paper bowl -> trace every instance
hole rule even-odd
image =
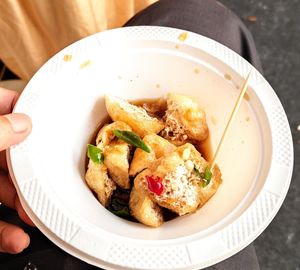
[[[133,27],[107,31],[85,38],[64,49],[46,63],[30,81],[15,107],[15,112],[23,112],[31,117],[33,124],[32,133],[26,140],[8,151],[9,167],[21,201],[26,211],[42,232],[51,240],[67,252],[91,264],[108,269],[197,269],[214,264],[234,254],[252,242],[269,224],[279,209],[286,195],[290,183],[293,164],[293,154],[291,134],[284,110],[271,87],[259,72],[237,54],[217,42],[199,35],[177,29],[157,27]],[[217,146],[244,79],[252,68],[248,98],[244,100],[217,162],[223,174],[223,182],[216,194],[205,206],[195,213],[172,220],[155,229],[116,217],[102,207],[84,181],[85,169],[86,146],[99,123],[106,115],[103,95],[110,94],[131,100],[160,97],[171,91],[195,97],[199,104],[206,112],[213,149]]]

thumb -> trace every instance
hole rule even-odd
[[[22,141],[28,136],[31,130],[31,121],[29,117],[27,115],[19,113],[12,113],[14,114],[9,114],[2,116],[0,116],[0,151],[1,151],[8,148],[9,147]]]

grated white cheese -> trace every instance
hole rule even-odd
[[[176,141],[174,140],[180,141],[184,141],[188,139],[188,136],[184,133],[186,133],[186,129],[185,127],[180,125],[176,116],[176,114],[177,112],[173,110],[168,110],[164,118],[166,125],[165,129],[161,133],[164,138],[169,140]]]
[[[190,180],[190,172],[183,166],[181,165],[177,167],[176,171],[171,172],[167,173],[163,181],[164,189],[163,193],[159,196],[155,195],[158,200],[169,202],[167,201],[172,200],[172,205],[177,206],[189,205],[194,206],[197,201],[197,192],[196,187]]]

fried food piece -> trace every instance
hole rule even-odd
[[[98,147],[103,150],[104,158],[104,163],[108,170],[110,177],[122,188],[126,189],[130,188],[129,169],[129,160],[130,148],[129,144],[117,138],[116,137],[113,132],[116,129],[122,130],[131,131],[131,127],[125,123],[120,121],[117,121],[105,126],[99,131],[96,141]]]
[[[93,190],[96,194],[98,198],[98,199],[103,206],[107,206],[106,205],[113,192],[116,188],[116,184],[109,177],[107,171],[107,167],[103,164],[97,164],[90,160],[88,165],[88,169],[85,176],[86,181],[91,190]]]
[[[189,181],[188,177],[188,173],[182,161],[175,152],[166,158],[162,158],[161,163],[155,170],[147,169],[144,171],[147,175],[151,177],[155,176],[156,179],[161,179],[161,183],[163,187],[163,190],[161,194],[157,194],[154,190],[150,190],[148,182],[146,177],[142,178],[140,174],[136,176],[136,181],[141,183],[145,191],[147,191],[150,198],[152,200],[161,206],[171,210],[179,215],[184,215],[188,213],[195,212],[198,207],[200,203],[199,193],[200,187],[195,183]],[[168,168],[167,163],[171,161],[173,165]]]
[[[148,134],[150,135],[146,135],[143,139],[144,143],[150,148],[151,152],[149,153],[146,152],[141,149],[137,148],[135,151],[133,158],[130,165],[129,174],[130,176],[134,176],[149,166],[155,160],[172,152],[176,149],[176,147],[168,141],[163,138],[162,137],[155,134]]]
[[[190,169],[193,162],[194,166],[191,176],[191,180],[196,181],[199,185],[199,176],[198,174],[202,175],[205,171],[206,167],[210,164],[206,161],[192,144],[187,143],[187,144],[177,148],[179,154],[185,162],[185,166],[188,168],[190,165]],[[212,177],[210,182],[207,186],[203,187],[203,182],[200,176],[200,188],[199,192],[200,202],[198,208],[201,208],[216,192],[218,188],[222,182],[222,176],[219,167],[215,165],[212,172]],[[197,173],[195,172],[195,168],[199,172]]]
[[[111,142],[107,147],[106,145],[103,152],[104,156],[104,164],[107,166],[109,174],[111,177],[121,188],[128,189],[130,188],[130,182],[128,170],[129,170],[129,160],[128,162],[130,152],[129,147],[127,143],[120,140],[118,140]]]
[[[132,131],[131,127],[125,123],[121,121],[115,121],[117,122],[113,122],[102,127],[100,131],[99,131],[96,139],[96,143],[98,146],[101,142],[101,146],[104,147],[110,144],[110,142],[116,138],[113,132],[116,128],[117,129],[124,131]]]
[[[131,215],[135,217],[139,221],[147,226],[156,227],[160,226],[163,222],[163,216],[161,208],[159,205],[151,200],[147,192],[140,186],[138,182],[141,176],[134,181],[134,186],[130,194],[130,199],[129,204]],[[174,151],[176,147],[161,137],[155,134],[149,134],[144,137],[143,141],[147,144],[151,151],[149,154],[141,149],[136,149],[134,155],[133,159],[130,166],[129,174],[133,176],[140,172],[146,168],[157,159],[170,153]],[[141,175],[144,173],[142,171]]]
[[[165,129],[161,133],[163,137],[169,140],[176,145],[182,145],[190,140],[201,141],[207,138],[208,134],[208,125],[207,127],[205,112],[199,108],[199,106],[192,98],[185,96],[172,93],[167,94],[167,110],[164,118],[166,125]]]
[[[147,191],[146,193],[142,187],[141,189],[136,181],[135,184],[131,191],[130,195],[129,206],[131,215],[137,219],[140,222],[148,226],[155,227],[159,227],[163,222],[163,216],[161,207],[150,199],[147,193]]]
[[[214,169],[212,178],[210,182],[207,186],[203,186],[203,180],[200,175],[204,173],[205,169],[208,165],[208,163],[196,149],[193,145],[188,143],[180,147],[167,156],[163,157],[152,163],[150,167],[141,173],[136,177],[135,182],[139,183],[140,187],[144,189],[152,200],[161,206],[169,209],[181,216],[190,213],[195,212],[198,208],[203,206],[216,191],[222,181],[220,172],[217,167]],[[152,181],[160,181],[159,186],[156,182],[156,185],[149,183],[149,179]],[[153,190],[153,186],[160,187],[160,190]]]
[[[164,123],[156,118],[152,117],[147,114],[146,110],[140,107],[133,105],[126,101],[122,99],[112,96],[106,95],[105,100],[106,107],[109,115],[114,121],[122,121],[129,125],[133,130],[135,132],[142,138],[148,134],[153,133],[158,134],[164,127]]]
[[[140,105],[141,107],[145,109],[147,113],[151,116],[161,118],[164,116],[165,112],[167,109],[167,100],[164,98],[160,98],[152,101],[151,100],[147,100],[141,104]]]
[[[210,184],[206,187],[200,189],[200,201],[201,201],[198,207],[199,208],[201,208],[217,191],[217,190],[222,182],[222,177],[221,172],[218,166],[216,164],[212,172],[213,173],[213,177]]]

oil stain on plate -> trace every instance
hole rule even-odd
[[[200,71],[199,68],[195,68],[194,71],[195,74],[199,74]]]
[[[224,78],[228,80],[232,80],[232,79],[231,75],[230,75],[226,73],[225,75],[224,73]]]
[[[217,119],[213,116],[211,116],[211,121],[213,125],[216,125],[217,123]]]

